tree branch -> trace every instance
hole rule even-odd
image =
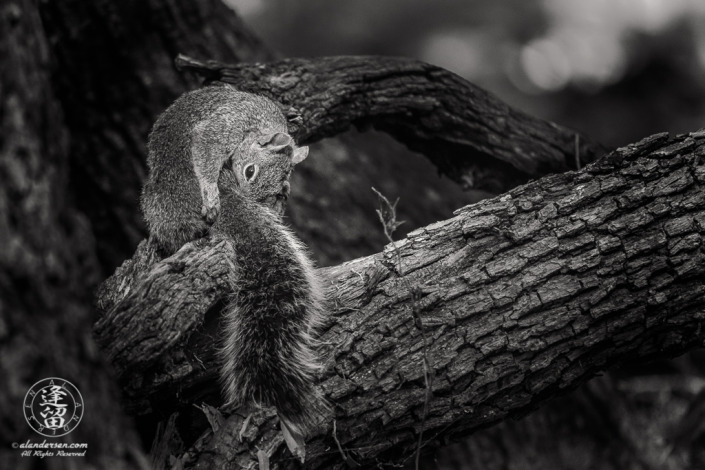
[[[338,134],[353,125],[364,128],[371,126],[388,133],[412,149],[428,156],[439,170],[467,188],[477,188],[501,193],[526,181],[548,174],[575,169],[578,159],[581,167],[605,153],[605,148],[579,133],[513,109],[494,96],[444,69],[412,59],[368,56],[354,57],[328,57],[312,59],[288,59],[271,63],[243,64],[230,65],[215,61],[202,62],[185,56],[180,56],[175,60],[178,68],[198,73],[208,80],[230,83],[243,90],[263,94],[283,104],[290,114],[300,114],[302,118],[293,123],[291,130],[300,141],[307,142]]]
[[[657,135],[616,151],[579,172],[550,176],[515,189],[502,196],[460,209],[453,218],[416,230],[381,253],[321,271],[332,292],[329,322],[321,338],[326,368],[320,386],[335,408],[336,436],[332,436],[333,418],[307,443],[309,468],[345,468],[339,447],[347,458],[363,463],[404,461],[413,455],[426,393],[423,379],[422,336],[411,310],[420,317],[428,343],[427,359],[433,373],[433,396],[424,431],[427,449],[504,419],[521,416],[555,395],[564,393],[611,365],[624,360],[680,353],[703,343],[705,312],[705,164],[705,131],[682,136]],[[218,341],[220,300],[229,294],[230,277],[237,274],[229,241],[216,237],[189,244],[170,258],[159,262],[146,241],[100,290],[98,306],[103,313],[95,328],[96,337],[119,371],[132,411],[139,413],[189,413],[194,403],[220,404],[213,351]],[[186,468],[254,467],[256,448],[267,453],[273,465],[293,466],[270,409],[254,415],[240,443],[242,419],[237,414],[214,421],[182,458]],[[398,276],[397,255],[401,258],[403,277]],[[218,410],[204,406],[210,417]]]

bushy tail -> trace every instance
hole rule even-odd
[[[321,318],[323,290],[304,248],[285,226],[273,220],[268,220],[268,229],[258,230],[256,243],[251,233],[245,233],[235,244],[239,274],[235,293],[229,301],[224,314],[225,330],[224,345],[221,350],[222,368],[221,372],[227,404],[243,405],[253,401],[257,405],[276,406],[280,417],[291,430],[303,436],[321,420],[327,406],[315,387],[315,377],[320,365],[314,351],[315,345],[312,336]]]

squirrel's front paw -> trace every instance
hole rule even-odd
[[[203,218],[208,225],[211,225],[217,220],[220,208],[218,204],[210,206],[203,204],[201,214]]]
[[[220,198],[217,185],[211,184],[205,184],[201,192],[203,204],[202,207],[201,214],[204,220],[208,225],[212,225],[218,217],[220,209]]]

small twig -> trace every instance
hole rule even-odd
[[[261,470],[269,470],[270,466],[269,457],[264,450],[257,448],[258,469]]]
[[[349,459],[348,458],[341,445],[337,437],[337,422],[334,418],[333,423],[333,437],[339,451],[343,459],[343,461],[347,461]]]
[[[575,141],[574,148],[574,152],[576,167],[577,172],[581,169],[580,154],[580,148],[579,143],[580,139],[580,135],[576,133],[575,136],[574,143]]]
[[[403,277],[400,254],[395,242],[392,237],[393,232],[401,225],[405,222],[396,220],[396,206],[400,198],[397,198],[393,204],[381,193],[373,187],[371,189],[375,192],[379,199],[380,203],[380,208],[375,210],[382,225],[385,236],[392,245],[395,254],[397,258],[398,270],[399,276]]]
[[[243,436],[248,426],[252,416],[252,413],[249,413],[246,418],[243,422],[238,434],[238,438],[239,442],[242,442],[243,438]]]
[[[412,313],[415,325],[421,333],[423,346],[422,351],[423,357],[422,361],[423,367],[424,379],[426,391],[421,423],[415,455],[415,469],[419,470],[421,449],[423,446],[423,432],[427,415],[431,392],[430,371],[427,352],[428,348],[428,344],[424,328],[418,310],[419,290],[412,288],[408,280],[404,278],[401,261],[401,254],[392,237],[393,232],[404,222],[396,220],[396,208],[399,198],[397,198],[393,204],[383,195],[373,187],[372,189],[378,196],[380,203],[380,207],[376,211],[383,226],[384,234],[392,246],[397,259],[397,272],[402,281],[406,286],[407,290],[411,293],[412,305]]]
[[[412,300],[413,304],[412,311],[414,316],[415,324],[421,333],[423,346],[422,352],[423,354],[423,359],[424,379],[426,391],[424,400],[424,404],[420,430],[418,435],[417,448],[415,455],[415,469],[418,470],[420,462],[420,452],[423,445],[423,433],[429,405],[431,392],[431,384],[429,378],[430,376],[429,372],[430,370],[427,353],[428,345],[426,335],[417,307],[417,303],[419,292],[416,290],[412,292]]]

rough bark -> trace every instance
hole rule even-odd
[[[146,134],[157,112],[197,79],[187,79],[173,67],[173,57],[180,52],[215,55],[225,60],[265,60],[270,57],[258,42],[247,43],[248,31],[219,1],[179,2],[148,1],[46,2],[15,0],[0,4],[0,248],[0,356],[2,425],[0,429],[0,468],[146,468],[146,461],[139,436],[120,406],[119,391],[111,373],[92,338],[94,290],[105,276],[106,266],[119,264],[142,238],[135,202],[143,176],[143,150]],[[55,376],[63,377],[76,385],[85,399],[86,411],[79,426],[60,441],[88,443],[86,458],[56,458],[20,457],[20,449],[11,448],[13,442],[52,440],[35,434],[23,419],[22,404],[29,387],[42,378]],[[207,22],[231,33],[206,28]]]
[[[705,190],[705,132],[669,138],[660,134],[614,152],[581,171],[547,177],[518,188],[505,195],[457,210],[455,217],[412,232],[406,239],[386,247],[383,253],[322,270],[331,291],[330,321],[322,336],[321,354],[327,366],[320,383],[336,413],[308,443],[308,468],[345,468],[351,459],[364,464],[405,462],[413,453],[418,433],[423,429],[427,448],[510,417],[521,416],[547,399],[572,389],[611,364],[629,359],[676,354],[703,343],[705,312]],[[231,247],[225,239],[210,239],[190,244],[168,260],[158,261],[147,242],[104,284],[99,305],[104,314],[96,326],[97,337],[118,371],[135,412],[164,414],[186,411],[193,402],[219,405],[213,350],[217,345],[218,309],[227,292],[228,276],[235,275]],[[293,466],[270,410],[256,414],[240,443],[238,438],[242,417],[223,417],[205,405],[211,425],[183,458],[187,468],[255,466],[254,448],[262,450],[280,467]],[[431,368],[430,407],[425,419],[424,357]]]
[[[230,65],[215,61],[202,62],[181,55],[177,60],[177,66],[184,70],[195,71],[207,79],[230,83],[243,90],[265,94],[282,103],[292,116],[301,114],[291,130],[300,142],[307,142],[338,134],[353,125],[360,128],[374,127],[388,133],[411,148],[428,156],[439,170],[467,188],[477,188],[499,193],[532,179],[548,174],[580,168],[606,152],[604,147],[577,132],[523,113],[511,108],[491,94],[444,69],[412,59],[384,57],[332,57],[309,59],[290,59],[264,64],[244,64]]]
[[[88,443],[86,458],[57,460],[52,468],[68,468],[77,464],[87,468],[126,468],[135,466],[140,454],[139,440],[121,410],[115,385],[92,339],[93,312],[91,308],[92,291],[99,283],[98,267],[93,251],[94,241],[87,218],[73,207],[67,194],[69,133],[63,123],[64,114],[52,84],[51,40],[45,34],[34,1],[4,3],[0,8],[0,158],[0,372],[3,379],[0,395],[3,413],[0,429],[0,468],[30,468],[32,458],[21,458],[18,450],[11,447],[12,442],[49,440],[34,433],[25,422],[22,408],[25,394],[33,383],[46,377],[62,377],[76,385],[89,405],[80,426],[62,441]]]

